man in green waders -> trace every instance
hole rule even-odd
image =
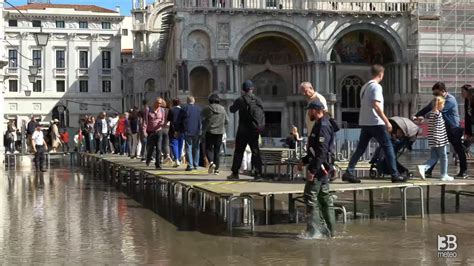
[[[304,192],[304,200],[306,207],[306,216],[307,226],[306,231],[303,237],[308,238],[333,237],[335,226],[335,215],[333,207],[333,200],[329,192],[329,174],[331,167],[329,163],[329,154],[331,150],[331,144],[335,137],[335,133],[328,116],[324,110],[324,105],[318,100],[309,103],[307,107],[310,120],[315,122],[308,139],[307,155],[303,158],[298,166],[299,170],[302,171],[304,164],[308,166],[306,182]]]

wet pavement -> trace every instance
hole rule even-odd
[[[381,199],[382,195],[375,193],[377,218],[352,220],[345,224],[339,221],[337,227],[338,236],[331,240],[301,240],[296,237],[304,228],[303,224],[281,224],[266,226],[257,226],[255,234],[245,230],[237,230],[232,237],[225,232],[225,226],[205,217],[197,223],[177,217],[168,217],[165,212],[153,212],[109,185],[91,177],[81,170],[62,164],[55,164],[54,169],[42,174],[36,174],[25,170],[5,173],[0,180],[0,261],[4,264],[136,264],[149,263],[159,265],[305,265],[332,264],[337,265],[380,264],[444,264],[449,263],[474,264],[474,233],[472,229],[474,224],[474,198],[462,198],[460,210],[454,211],[454,198],[448,195],[446,204],[447,214],[439,214],[439,188],[433,188],[430,213],[423,220],[414,214],[405,222],[400,219],[399,201],[395,197],[399,192],[389,201]],[[453,234],[457,236],[457,257],[453,259],[437,258],[437,235]],[[367,197],[358,197],[361,201],[358,207],[363,212],[368,212]],[[417,214],[418,207],[414,199],[410,204],[409,213]],[[285,202],[277,202],[277,208],[285,209]],[[352,194],[341,195],[340,200],[350,199]]]

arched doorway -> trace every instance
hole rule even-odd
[[[190,73],[190,89],[191,95],[195,97],[196,104],[202,105],[206,105],[208,102],[208,97],[211,92],[211,79],[209,71],[204,67],[195,67]]]
[[[382,36],[374,32],[367,30],[356,30],[345,34],[338,39],[333,48],[331,54],[331,61],[335,62],[335,73],[336,79],[335,92],[338,96],[339,101],[336,105],[337,118],[340,122],[347,123],[347,127],[359,127],[358,122],[360,103],[360,92],[364,83],[370,79],[370,66],[374,64],[385,65],[385,77],[381,84],[384,88],[384,93],[389,100],[390,95],[399,90],[396,85],[396,80],[402,77],[395,77],[397,67],[394,63],[395,59],[395,54],[392,48]]]
[[[55,106],[52,111],[52,119],[58,119],[59,121],[59,127],[62,128],[69,127],[69,111],[65,105],[60,104],[56,106]]]
[[[362,79],[357,76],[354,75],[346,77],[342,82],[341,85],[341,99],[342,117],[342,121],[346,121],[349,127],[358,127],[359,111],[361,105],[360,98],[360,94],[363,83]]]
[[[310,72],[305,63],[305,54],[301,46],[293,39],[285,34],[274,32],[267,32],[256,36],[250,39],[242,48],[239,55],[239,61],[242,66],[242,80],[249,79],[253,80],[256,88],[255,93],[263,100],[265,109],[266,121],[266,128],[262,135],[265,137],[284,137],[288,132],[290,125],[295,124],[301,128],[304,122],[301,115],[299,120],[296,115],[298,111],[294,110],[295,104],[288,101],[288,96],[297,93],[295,89],[296,83],[304,81],[310,80]]]

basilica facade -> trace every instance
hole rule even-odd
[[[327,98],[330,112],[345,127],[357,127],[360,104],[359,95],[362,85],[370,79],[369,69],[371,64],[383,64],[386,69],[384,82],[385,108],[387,115],[411,116],[424,100],[419,90],[418,72],[419,34],[418,29],[419,21],[425,19],[434,20],[439,19],[438,6],[428,6],[409,1],[368,1],[364,2],[293,0],[272,1],[254,0],[179,0],[173,1],[160,1],[147,5],[140,1],[136,2],[132,13],[134,21],[134,55],[133,66],[129,70],[131,79],[124,81],[125,90],[134,90],[127,105],[137,105],[141,99],[162,96],[166,98],[195,96],[199,104],[206,104],[208,95],[212,93],[218,93],[226,109],[241,95],[240,84],[247,79],[253,80],[256,86],[256,94],[262,98],[266,113],[267,126],[263,136],[268,137],[281,137],[287,135],[292,124],[304,129],[305,100],[298,90],[299,82],[308,81]],[[238,115],[231,115],[227,134],[231,140],[234,135],[238,119]]]

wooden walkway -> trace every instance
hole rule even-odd
[[[153,166],[148,167],[142,162],[122,156],[114,155],[101,156],[94,154],[81,153],[79,159],[80,165],[90,171],[95,177],[99,177],[134,197],[147,193],[153,197],[153,207],[161,201],[166,200],[171,208],[172,203],[180,203],[185,216],[190,206],[197,210],[205,211],[207,202],[214,204],[214,210],[217,216],[227,221],[228,229],[232,230],[233,215],[232,208],[235,201],[242,201],[243,211],[248,218],[248,222],[253,231],[254,225],[254,202],[256,198],[263,198],[266,225],[269,223],[274,209],[274,199],[276,195],[288,195],[289,217],[294,217],[295,203],[300,200],[305,184],[294,182],[254,182],[252,177],[241,175],[241,179],[236,181],[230,181],[225,178],[231,172],[223,171],[218,176],[208,174],[206,169],[187,172],[184,167],[176,168],[167,168],[163,170],[155,170]],[[463,195],[470,196],[469,191],[455,190],[446,191],[446,186],[469,186],[474,185],[474,180],[456,180],[449,183],[434,179],[426,180],[414,179],[406,183],[393,183],[389,180],[373,179],[364,180],[359,184],[351,184],[338,181],[331,183],[330,188],[331,192],[336,193],[353,191],[353,214],[357,216],[357,191],[369,191],[370,217],[375,217],[373,190],[396,188],[400,189],[402,218],[407,219],[407,190],[417,190],[419,194],[420,216],[424,217],[425,202],[424,197],[424,188],[426,188],[426,207],[429,208],[429,202],[430,186],[441,186],[441,211],[444,212],[445,206],[445,193],[452,193],[456,195],[456,207],[459,207],[459,197]],[[367,165],[361,164],[362,169],[366,169]]]

